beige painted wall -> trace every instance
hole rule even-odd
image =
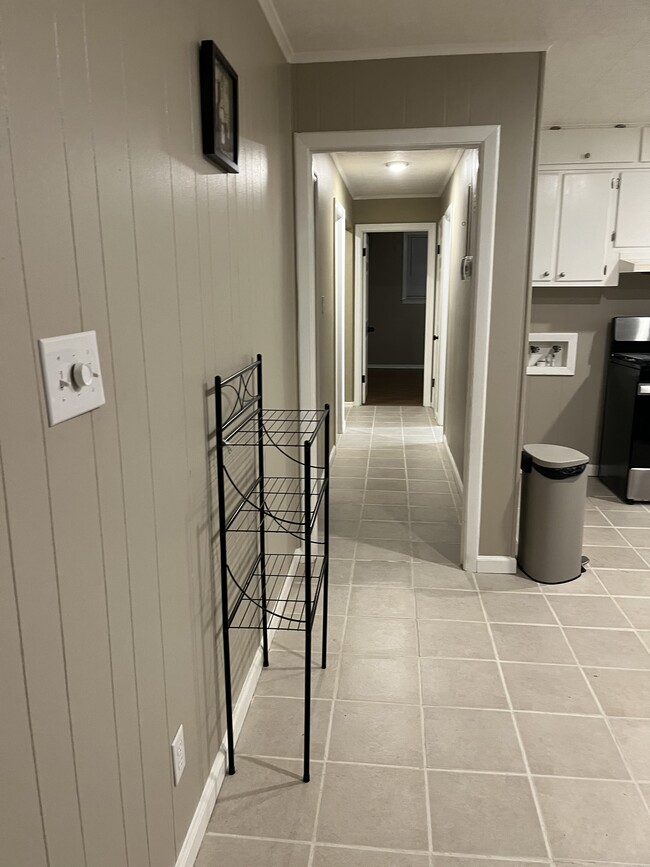
[[[368,235],[368,310],[369,324],[376,330],[368,336],[368,362],[370,366],[375,365],[406,364],[423,365],[424,351],[425,304],[406,304],[402,301],[403,255],[404,235],[400,232],[386,233],[374,232]]]
[[[451,233],[451,253],[449,287],[446,381],[445,386],[445,434],[461,478],[464,478],[465,446],[467,414],[467,405],[472,306],[475,287],[473,280],[463,281],[460,276],[460,264],[466,250],[467,230],[466,219],[467,213],[468,185],[476,189],[477,151],[467,150],[461,159],[442,196],[441,210],[443,214],[452,206]]]
[[[650,316],[650,274],[623,274],[619,286],[606,289],[566,287],[561,289],[537,288],[533,290],[531,331],[578,332],[576,375],[571,377],[526,376],[525,441],[556,443],[579,449],[589,456],[592,463],[598,463],[602,420],[602,408],[609,341],[608,327],[612,317],[620,315],[637,315]]]
[[[440,198],[390,198],[388,199],[361,199],[354,202],[354,214],[356,223],[419,222],[437,222],[440,216]]]
[[[0,177],[0,355],[6,375],[0,379],[0,589],[1,729],[2,790],[0,816],[1,862],[18,867],[170,867],[174,864],[223,734],[221,652],[214,617],[220,606],[213,582],[206,436],[214,416],[205,390],[218,372],[232,372],[259,351],[265,355],[267,399],[271,405],[296,405],[297,391],[289,70],[255,0],[139,0],[135,3],[100,0],[6,0],[2,6]],[[49,430],[46,423],[36,339],[96,328],[106,389],[106,406]],[[197,41],[213,37],[239,72],[241,92],[241,174],[221,175],[200,154]],[[188,766],[177,789],[171,781],[170,740],[183,723]],[[237,690],[250,662],[255,638],[241,633],[233,647]]]
[[[535,53],[398,58],[389,60],[306,64],[292,66],[294,118],[296,132],[500,124],[501,140],[494,270],[494,290],[490,328],[490,351],[480,547],[481,555],[514,554],[523,354],[523,333],[527,327],[529,288],[529,239],[538,106],[544,55]]]
[[[351,227],[353,220],[353,202],[343,181],[330,156],[326,154],[316,154],[313,163],[318,180],[315,200],[316,220],[316,306],[318,347],[317,388],[319,405],[329,403],[331,407],[331,422],[332,440],[336,440],[335,373],[335,344],[334,243],[334,199],[338,201],[346,210],[346,227]],[[349,350],[348,334],[352,331],[346,320],[346,357]],[[346,294],[346,314],[350,314],[349,290]],[[346,392],[348,379],[346,372]],[[350,274],[348,261],[347,273]]]

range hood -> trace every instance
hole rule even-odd
[[[644,253],[632,254],[621,253],[619,264],[619,270],[621,273],[630,272],[650,272],[650,250]]]

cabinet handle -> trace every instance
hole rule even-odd
[[[587,159],[591,158],[591,154],[590,152],[586,152],[584,155],[584,158]]]
[[[548,271],[544,271],[542,276],[545,277],[546,277],[550,276],[550,272]]]
[[[563,271],[559,273],[559,277],[562,278],[566,276],[564,271],[563,273]]]

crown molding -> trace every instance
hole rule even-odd
[[[464,55],[489,54],[545,52],[549,49],[550,44],[539,42],[520,42],[522,43],[448,44],[394,47],[371,49],[351,49],[301,52],[294,52],[290,62],[298,64],[368,60],[391,59],[407,57]],[[259,0],[265,3],[272,0]]]
[[[295,63],[295,54],[285,29],[275,7],[273,0],[258,0],[261,9],[266,18],[270,28],[284,56],[288,63]]]

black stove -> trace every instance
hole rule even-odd
[[[611,338],[602,432],[599,477],[612,491],[627,502],[650,502],[650,317],[627,317],[615,317],[611,324]]]

